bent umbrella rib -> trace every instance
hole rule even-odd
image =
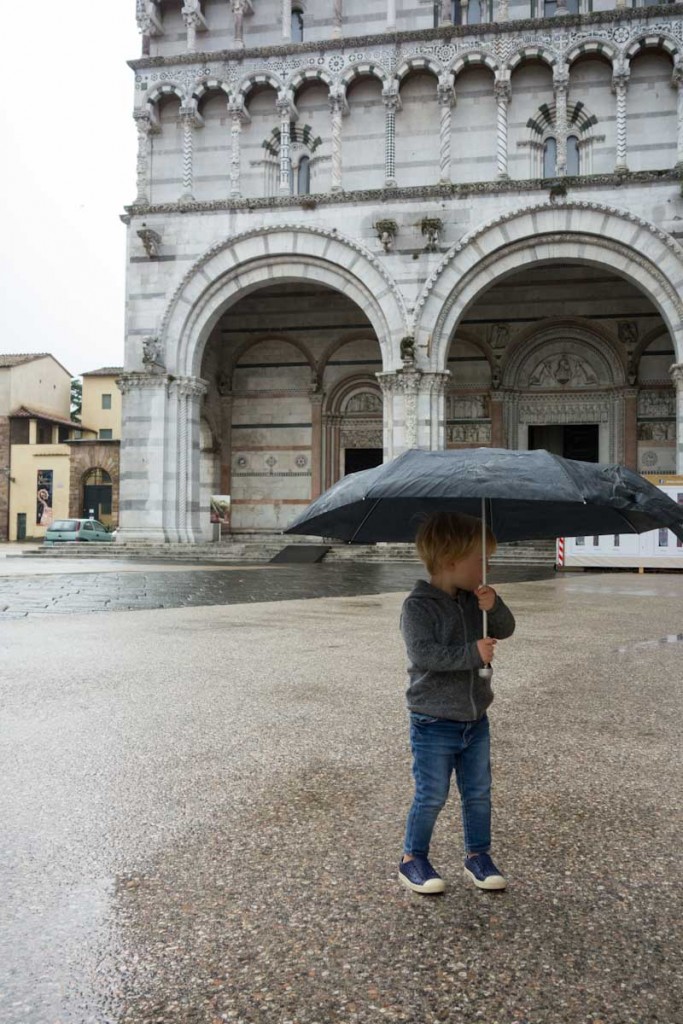
[[[355,539],[359,534],[365,524],[380,503],[382,499],[378,498],[373,502],[371,507],[362,519],[352,536],[347,543],[353,543]]]

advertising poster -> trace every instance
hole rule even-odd
[[[51,525],[53,518],[53,470],[37,470],[37,493],[36,524],[45,527]]]
[[[229,526],[230,520],[230,495],[211,495],[210,520],[212,524],[220,524],[222,528]]]

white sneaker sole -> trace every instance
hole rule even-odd
[[[403,886],[412,891],[422,894],[438,894],[444,892],[446,885],[443,879],[431,879],[421,885],[414,884],[399,871],[398,876],[399,880]]]
[[[476,878],[474,874],[465,867],[464,872],[465,876],[473,882],[476,887],[483,890],[498,891],[506,889],[507,883],[506,879],[500,875],[493,875],[482,881]]]

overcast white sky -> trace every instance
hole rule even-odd
[[[3,7],[2,99],[0,103],[0,190],[1,230],[0,353],[50,352],[74,375],[100,366],[123,364],[125,229],[118,216],[135,197],[136,133],[132,117],[134,74],[125,61],[140,55],[140,41],[135,20],[135,0],[33,0],[30,4],[23,1]]]

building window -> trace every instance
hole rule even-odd
[[[467,12],[467,19],[468,25],[473,25],[482,23],[483,7],[481,0],[470,0]]]
[[[64,425],[59,425],[58,430],[58,439],[60,443],[64,442],[69,440],[71,431],[69,427]]]
[[[99,439],[104,440],[109,440],[113,439],[113,433],[112,429],[99,429]]]
[[[460,0],[453,0],[451,10],[453,24],[458,25],[462,24],[462,9]]]
[[[112,406],[112,397],[111,393],[101,395],[102,406],[101,406],[103,410],[111,410]]]
[[[545,141],[543,149],[543,178],[550,178],[556,176],[557,146],[556,138],[550,136]]]
[[[299,43],[304,42],[304,20],[302,11],[298,9],[293,9],[291,16],[291,36],[292,42]]]
[[[567,138],[567,159],[566,174],[572,176],[577,176],[580,172],[579,167],[580,163],[579,158],[579,142],[578,137],[572,135]]]
[[[42,421],[37,421],[37,444],[52,444],[52,424]]]
[[[297,172],[297,194],[302,195],[306,195],[310,194],[310,158],[306,156],[302,156],[299,161]]]
[[[556,0],[544,0],[543,5],[543,17],[547,18],[554,17],[556,13],[557,8],[557,4]]]

